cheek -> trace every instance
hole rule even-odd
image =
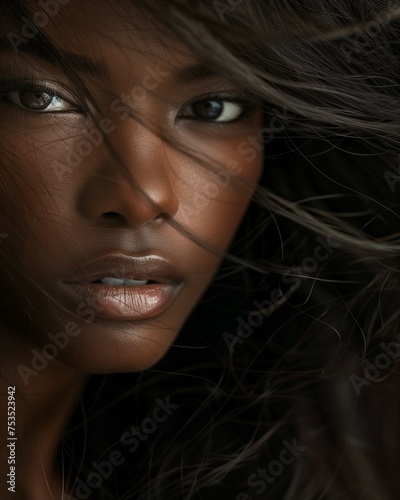
[[[31,218],[33,212],[38,211],[42,213],[46,208],[57,207],[60,198],[64,197],[67,190],[67,185],[57,169],[60,161],[65,156],[66,144],[60,140],[59,130],[54,127],[52,131],[47,127],[37,127],[36,131],[32,133],[27,124],[27,130],[13,130],[11,126],[9,131],[0,130],[1,157],[0,162],[0,190],[1,194],[0,201],[0,209],[4,217],[5,211],[11,219],[17,212],[25,217]],[[28,121],[31,130],[33,125]]]
[[[28,332],[32,327],[33,322],[37,325],[43,324],[50,314],[43,311],[43,306],[54,308],[54,303],[49,287],[50,279],[59,276],[59,263],[68,258],[68,243],[73,241],[71,210],[67,201],[71,196],[71,186],[58,180],[52,165],[55,150],[39,146],[34,149],[28,140],[22,140],[21,136],[15,136],[12,150],[9,137],[0,137],[2,144],[2,156],[0,164],[0,234],[8,234],[0,246],[0,316],[18,324],[22,323],[23,331]]]
[[[171,151],[169,161],[171,177],[179,199],[180,206],[175,220],[194,237],[194,242],[169,224],[162,228],[188,278],[188,283],[179,300],[159,321],[143,326],[136,326],[133,336],[130,328],[112,328],[94,321],[88,324],[60,300],[54,288],[56,279],[78,249],[85,241],[88,231],[79,232],[88,222],[77,218],[76,202],[83,179],[76,176],[66,176],[60,180],[52,166],[55,157],[62,161],[66,156],[64,143],[59,142],[57,148],[36,138],[34,154],[26,141],[10,141],[10,151],[19,151],[18,157],[10,155],[10,159],[3,160],[0,180],[5,187],[0,200],[0,216],[4,223],[0,227],[0,233],[9,233],[10,237],[0,250],[18,269],[18,284],[14,287],[16,308],[21,311],[21,296],[27,298],[26,309],[31,314],[26,316],[27,326],[20,329],[26,336],[30,322],[40,326],[40,332],[32,332],[31,337],[40,346],[47,342],[47,333],[62,331],[70,321],[75,321],[83,333],[76,337],[71,337],[68,347],[61,352],[58,359],[64,363],[84,367],[87,371],[144,369],[164,355],[210,282],[245,212],[261,173],[262,150],[258,148],[252,160],[240,153],[240,146],[245,138],[243,133],[232,138],[218,139],[199,137],[191,142],[195,150],[204,152],[204,161],[220,166],[214,171]],[[5,286],[0,297],[5,305],[9,299]],[[9,280],[7,284],[16,285]]]
[[[59,242],[65,232],[66,228],[70,226],[67,200],[70,195],[67,183],[60,183],[57,179],[51,165],[51,158],[43,152],[32,154],[32,150],[16,149],[20,151],[18,156],[13,156],[11,161],[3,161],[0,167],[0,232],[7,232],[9,237],[3,250],[9,253],[15,263],[24,263],[19,269],[20,274],[28,274],[36,269],[44,254],[51,254],[55,241]],[[46,264],[50,266],[48,259]]]
[[[232,239],[247,208],[261,175],[264,155],[262,145],[253,148],[251,157],[241,154],[244,142],[243,133],[241,136],[223,140],[219,139],[214,141],[210,140],[201,143],[193,141],[190,145],[195,150],[204,152],[201,165],[192,161],[189,166],[187,158],[181,158],[170,161],[174,165],[178,165],[179,175],[182,180],[182,190],[180,208],[177,218],[182,225],[196,237],[220,253],[225,251]]]

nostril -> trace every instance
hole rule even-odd
[[[103,213],[102,216],[104,218],[117,218],[122,216],[119,213],[115,212],[105,212],[107,213]]]
[[[120,213],[115,211],[108,211],[110,212],[105,212],[101,214],[101,220],[103,220],[105,224],[109,223],[113,225],[118,224],[118,225],[122,224],[124,225],[128,224],[128,222],[126,218]]]

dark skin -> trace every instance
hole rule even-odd
[[[81,393],[88,374],[143,370],[152,366],[164,356],[210,283],[247,207],[261,173],[262,148],[255,148],[251,162],[239,152],[240,145],[250,136],[255,136],[261,124],[261,113],[255,107],[244,114],[244,105],[236,101],[241,90],[221,76],[207,74],[200,78],[184,78],[181,71],[199,62],[192,53],[172,36],[164,37],[135,15],[136,29],[127,30],[126,11],[108,7],[106,2],[83,3],[73,0],[61,8],[54,23],[49,23],[44,29],[60,50],[85,56],[108,67],[108,74],[94,76],[84,72],[78,73],[90,90],[99,109],[95,111],[97,120],[107,119],[108,129],[89,154],[81,155],[79,166],[71,165],[71,154],[80,148],[85,132],[98,128],[87,112],[92,104],[82,103],[75,95],[73,85],[57,65],[20,52],[9,51],[1,54],[1,80],[35,81],[52,89],[49,93],[21,86],[10,90],[0,106],[0,141],[6,153],[2,155],[0,174],[0,232],[9,235],[1,244],[3,286],[0,292],[2,353],[2,394],[6,394],[8,385],[16,386],[18,443],[17,450],[17,487],[13,499],[44,500],[61,497],[62,483],[55,461],[60,436]],[[172,298],[159,314],[136,320],[124,317],[127,307],[120,318],[103,317],[101,304],[93,299],[82,306],[65,293],[65,282],[76,267],[108,253],[160,257],[177,271]],[[49,333],[64,332],[72,322],[75,326],[66,345],[41,369],[34,369],[32,348],[40,353],[49,341]],[[168,144],[160,133],[225,167],[226,181],[223,186],[214,173]],[[107,147],[105,135],[126,169],[122,169]],[[142,285],[136,292],[145,302],[150,293]],[[9,469],[3,454],[1,466],[2,482]],[[126,101],[140,118],[127,117]],[[184,231],[188,231],[208,246],[192,240]],[[67,167],[62,171],[54,167],[54,160]],[[224,97],[210,99],[215,92]],[[8,414],[4,404],[0,415]]]

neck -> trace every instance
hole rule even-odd
[[[57,463],[57,456],[61,436],[69,420],[86,381],[86,377],[52,359],[41,372],[32,368],[32,353],[28,346],[12,340],[11,335],[7,335],[7,347],[3,347],[1,355],[3,360],[0,383],[1,399],[0,405],[1,425],[0,429],[1,441],[7,443],[0,452],[0,474],[2,485],[2,490],[6,489],[8,498],[15,500],[48,500],[62,497],[62,476]]]

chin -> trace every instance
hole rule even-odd
[[[40,348],[36,348],[32,354],[32,362],[30,364],[33,369],[37,368],[42,364],[47,366],[53,363],[86,374],[91,374],[127,372],[139,372],[153,367],[166,355],[180,331],[179,327],[169,327],[161,323],[157,324],[138,324],[126,323],[117,325],[113,322],[96,320],[96,324],[78,324],[73,321],[67,322],[64,328],[55,334],[48,334],[46,343]],[[33,357],[36,353],[36,361]]]

